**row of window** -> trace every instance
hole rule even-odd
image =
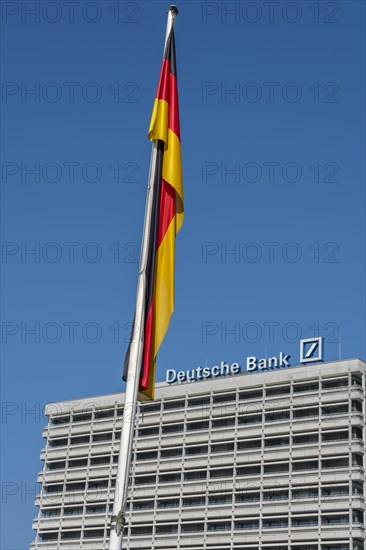
[[[88,445],[94,443],[110,442],[113,438],[113,432],[102,432],[100,433],[71,436],[69,441],[67,437],[51,439],[48,442],[49,448],[57,448],[67,446],[69,442],[71,446]],[[196,421],[187,423],[186,426],[182,423],[162,425],[161,431],[162,435],[169,435],[183,433],[185,428],[187,432],[209,430],[209,420],[205,421]],[[280,411],[265,414],[265,423],[288,421],[290,420],[290,411]],[[294,411],[293,421],[314,418],[318,418],[317,413],[318,409],[309,408]],[[235,426],[236,418],[232,416],[212,420],[212,429],[220,429]],[[250,414],[252,415],[238,417],[238,424],[242,425],[259,424],[263,422],[262,414]],[[143,437],[156,436],[160,435],[160,426],[141,427],[138,431],[139,437]],[[334,407],[327,409],[327,414],[323,413],[327,416],[338,414],[346,414],[348,410],[348,405],[343,405],[336,408]],[[120,440],[121,429],[115,432],[114,440]],[[354,434],[358,433],[357,438],[362,439],[362,433],[360,429],[354,429]],[[355,405],[352,412],[359,412]],[[302,440],[294,438],[295,443]],[[301,438],[305,436],[297,436]]]
[[[211,403],[211,395],[204,395],[202,396],[188,398],[188,401],[181,399],[168,400],[163,402],[157,402],[140,406],[143,414],[160,412],[162,403],[165,411],[180,409],[185,408],[209,406]],[[239,400],[263,399],[263,392],[266,397],[276,397],[291,394],[291,384],[271,386],[265,388],[253,388],[249,390],[239,390]],[[88,422],[92,420],[92,411],[84,411],[82,412],[75,412],[72,416],[68,415],[56,416],[50,419],[51,424],[55,426],[66,424],[70,422]],[[333,379],[323,379],[320,383],[320,390],[332,390],[346,388],[348,387],[348,377],[343,376]],[[296,394],[300,393],[319,392],[319,381],[315,380],[306,382],[295,383],[292,390]],[[212,395],[212,404],[226,403],[236,401],[236,392],[229,392],[224,394]],[[115,409],[97,409],[94,413],[94,419],[99,420],[115,417]],[[354,387],[362,387],[362,379],[360,374],[352,374],[351,385]],[[122,416],[122,407],[117,408],[117,416]]]
[[[41,513],[41,517],[45,518],[60,517],[62,512],[62,516],[69,516],[84,515],[84,506],[73,506],[71,507],[64,507],[63,510],[59,507],[47,508],[43,509]],[[107,504],[94,504],[92,505],[87,505],[85,508],[85,515],[96,514],[102,514],[106,513],[107,509]],[[109,505],[108,510],[110,513],[112,510],[112,505]]]
[[[265,412],[263,417],[262,412],[249,414],[242,416],[238,415],[238,426],[243,425],[280,422],[293,420],[293,422],[300,421],[306,419],[319,419],[319,407],[306,407],[308,408],[294,409],[292,415],[290,410],[284,410],[272,412]],[[209,430],[210,426],[209,420],[203,420],[201,421],[193,421],[185,423],[163,424],[160,431],[160,425],[144,427],[140,427],[137,434],[141,437],[165,435],[184,433],[185,429],[187,432]],[[332,405],[322,407],[321,413],[323,417],[338,416],[348,414],[349,410],[348,404]],[[219,429],[236,426],[236,417],[226,415],[220,418],[212,418],[211,423],[212,429]],[[362,404],[354,400],[352,404],[351,412],[360,414],[362,411]]]
[[[183,472],[183,479],[180,471],[158,475],[158,483],[179,483],[183,481],[205,480],[210,479],[227,478],[233,478],[235,472],[237,477],[241,477],[267,475],[290,473],[290,465],[288,461],[264,464],[252,464],[235,468],[231,467],[206,469]],[[332,469],[349,468],[349,457],[340,457],[342,458],[311,459],[291,461],[292,472],[314,471]],[[146,474],[136,476],[134,481],[136,485],[149,485],[157,483],[157,474]],[[363,467],[363,456],[353,452],[352,457],[352,467]]]
[[[195,407],[210,406],[211,402],[211,395],[204,396],[194,397],[188,398],[188,401],[181,399],[142,405],[141,410],[141,414],[155,413],[160,412],[162,403],[165,411]],[[271,386],[264,388],[254,388],[249,390],[239,391],[239,400],[244,401],[254,399],[262,399],[264,392],[266,398],[290,395],[291,389],[290,384],[283,385]],[[92,411],[85,411],[81,412],[76,412],[72,415],[64,415],[56,416],[50,419],[51,425],[60,425],[67,424],[71,422],[77,423],[91,421],[93,417]],[[324,379],[321,383],[321,390],[330,390],[348,388],[348,377],[341,377],[334,379]],[[319,391],[319,381],[310,381],[294,384],[293,389],[294,394]],[[120,406],[115,414],[115,409],[101,409],[95,410],[94,415],[94,420],[113,418],[123,414],[123,410]],[[232,402],[236,401],[236,392],[229,392],[225,394],[213,395],[212,400],[212,404],[218,404]],[[360,375],[352,374],[351,384],[355,387],[362,387],[362,379]]]
[[[136,511],[151,510],[155,508],[160,509],[186,507],[200,507],[205,506],[226,505],[232,504],[233,500],[236,504],[245,503],[253,503],[260,502],[261,498],[265,502],[295,500],[318,500],[319,496],[324,499],[338,497],[345,497],[349,496],[349,486],[344,484],[334,485],[323,486],[320,490],[316,487],[293,487],[291,491],[287,488],[272,488],[264,490],[261,497],[260,491],[254,491],[252,486],[247,491],[247,487],[243,492],[238,492],[234,494],[230,492],[223,492],[206,495],[191,496],[182,498],[170,498],[158,499],[156,503],[153,499],[147,500],[136,500],[131,503],[131,510]],[[63,516],[83,515],[84,511],[83,505],[64,507],[63,512]],[[106,511],[106,504],[99,504],[86,505],[86,514],[104,514]],[[58,507],[46,508],[42,510],[42,517],[57,517],[61,515],[62,508]],[[352,484],[352,493],[354,496],[363,495],[363,485],[355,480]],[[111,511],[111,504],[108,510]]]
[[[160,450],[160,459],[181,457],[184,451],[186,457],[192,456],[225,453],[234,453],[238,451],[261,449],[262,445],[262,438],[247,440],[239,440],[235,446],[234,442],[227,442],[208,445],[192,445],[184,448],[180,447]],[[291,441],[293,446],[300,445],[319,444],[319,433],[311,433],[291,436],[268,437],[264,439],[264,448],[284,447],[288,447]],[[349,430],[341,430],[337,431],[326,431],[321,434],[321,443],[349,441]],[[146,461],[157,460],[159,456],[159,450],[150,450],[148,451],[140,451],[135,454],[136,461]],[[363,433],[361,429],[353,426],[351,434],[352,439],[363,440]]]
[[[318,526],[319,521],[317,516],[308,516],[306,517],[292,518],[290,525],[288,518],[284,517],[278,517],[262,519],[250,519],[235,521],[210,521],[206,524],[202,522],[184,523],[180,524],[180,533],[193,533],[206,531],[211,532],[219,531],[244,530],[257,530],[261,528],[266,529],[288,528],[290,526],[293,528],[300,527]],[[320,524],[323,526],[349,525],[349,513],[339,513],[336,515],[325,515],[321,517]],[[163,534],[179,534],[179,526],[175,523],[168,524],[156,525],[155,530],[156,535]],[[151,536],[153,533],[153,525],[148,526],[134,526],[130,527],[130,536]],[[61,531],[61,540],[73,540],[81,538],[81,530]],[[104,529],[95,529],[93,530],[85,530],[83,534],[84,539],[93,538],[104,538]],[[43,541],[58,540],[58,532],[45,532],[40,534],[40,539]],[[352,523],[355,524],[363,523],[363,512],[359,510],[353,510],[352,515]]]
[[[346,497],[349,496],[349,489],[348,485],[331,485],[322,487],[319,493],[318,487],[294,488],[290,491],[286,488],[276,488],[264,490],[262,494],[262,499],[265,502],[309,499],[318,500],[320,494],[322,498]],[[258,491],[244,491],[236,494],[222,492],[207,496],[207,502],[208,506],[223,505],[231,505],[234,497],[234,503],[253,503],[260,502],[261,498],[261,493]],[[206,495],[201,495],[197,496],[185,497],[183,499],[177,498],[158,499],[156,506],[157,509],[173,508],[186,507],[196,507],[206,506]],[[132,502],[132,507],[133,511],[150,510],[155,508],[155,500],[137,500]],[[363,485],[358,482],[354,482],[352,486],[352,491],[353,495],[363,495]]]
[[[246,466],[213,468],[210,470],[206,469],[187,471],[178,471],[170,473],[159,474],[145,474],[135,476],[134,481],[135,485],[152,485],[170,483],[180,483],[183,481],[205,481],[208,479],[233,478],[235,473],[237,477],[242,477],[279,474],[285,474],[290,472],[290,464],[293,473],[300,472],[347,468],[349,467],[349,456],[337,458],[296,460],[291,463],[287,461],[261,464],[253,463]],[[83,491],[87,488],[88,490],[103,489],[108,488],[108,479],[97,479],[86,482],[66,482],[65,487],[66,491]],[[62,493],[64,484],[60,483],[54,484],[44,484],[43,489],[46,494],[55,493]],[[363,467],[363,459],[362,455],[356,453],[352,453],[352,467]],[[112,480],[112,486],[114,486],[114,480]]]
[[[262,447],[262,438],[247,440],[239,440],[235,446],[234,442],[226,442],[209,445],[199,445],[175,448],[162,449],[160,452],[160,459],[166,459],[177,458],[182,457],[184,451],[186,457],[212,454],[229,453],[259,449]],[[319,433],[304,434],[291,436],[268,437],[264,439],[264,448],[288,447],[291,441],[293,446],[300,445],[319,444]],[[66,461],[54,461],[46,463],[46,470],[49,471],[87,467],[88,463],[88,458],[79,458]],[[349,441],[349,430],[340,430],[336,431],[324,431],[321,435],[321,443]],[[159,450],[152,450],[150,451],[143,451],[135,453],[135,460],[140,461],[147,461],[158,460],[159,454]],[[109,465],[111,461],[110,455],[90,457],[90,466],[98,466]],[[351,438],[361,440],[363,439],[363,433],[361,429],[356,427],[352,427]],[[112,460],[114,464],[119,460],[115,455]],[[110,439],[110,434],[97,434],[100,436],[105,435],[109,437],[106,441]]]
[[[293,518],[289,521],[287,517],[282,517],[266,518],[261,521],[258,519],[248,519],[231,522],[230,520],[224,521],[210,521],[206,524],[197,522],[193,523],[182,523],[180,529],[182,533],[193,532],[204,532],[207,525],[207,532],[213,531],[252,530],[264,529],[291,528],[301,527],[318,526],[319,522],[318,516],[307,516],[303,517]],[[320,518],[320,524],[324,526],[349,525],[349,513],[337,513],[337,515],[325,515]],[[170,524],[156,525],[155,530],[156,534],[175,534],[179,533],[179,526],[175,523]],[[132,536],[143,536],[147,535],[151,536],[153,531],[153,525],[149,526],[131,526],[130,531]],[[353,510],[352,517],[352,523],[355,524],[363,523],[363,512],[358,510]]]

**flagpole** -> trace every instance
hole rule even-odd
[[[154,178],[157,155],[157,142],[153,141],[152,146],[145,211],[145,215],[136,298],[135,320],[130,345],[128,365],[128,376],[126,386],[125,399],[120,442],[114,500],[110,531],[109,550],[122,550],[124,523],[129,480],[129,476],[132,454],[134,428],[142,358],[144,341],[143,327],[145,323],[144,314],[144,308],[146,292],[146,270],[148,255],[148,248],[151,225],[152,209],[154,194]],[[164,48],[178,12],[176,6],[171,6],[168,11],[167,25]]]

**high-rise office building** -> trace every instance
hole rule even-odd
[[[229,366],[222,363],[209,371],[181,372],[168,371],[167,382],[156,385],[156,401],[139,405],[136,427],[124,548],[153,550],[363,550],[365,537],[364,463],[365,447],[365,362],[356,359],[305,365],[294,368],[270,368],[270,362],[260,371],[241,373],[238,365]],[[43,433],[46,443],[40,454],[44,466],[38,477],[41,489],[36,501],[39,512],[32,525],[37,532],[31,550],[100,550],[108,548],[108,523],[112,508],[123,407],[123,395],[115,394],[51,404],[46,409],[49,422]]]

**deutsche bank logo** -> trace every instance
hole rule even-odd
[[[307,363],[314,362],[323,361],[323,337],[317,337],[313,338],[304,339],[300,340],[300,363]]]

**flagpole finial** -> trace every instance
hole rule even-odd
[[[169,11],[172,12],[173,17],[174,17],[179,14],[177,6],[173,5],[171,5],[168,11],[169,14]]]

